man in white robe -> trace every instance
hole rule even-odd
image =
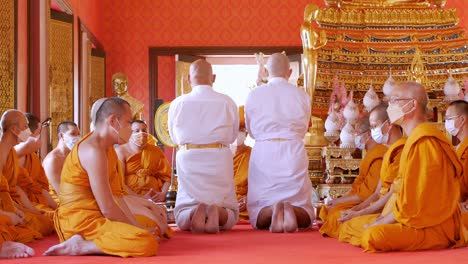
[[[190,230],[195,233],[216,233],[220,230],[229,230],[237,223],[239,213],[233,177],[233,158],[229,146],[237,137],[239,124],[239,118],[236,105],[232,99],[227,96],[214,91],[212,85],[215,79],[211,65],[204,60],[196,60],[190,67],[189,79],[192,87],[192,91],[175,99],[171,104],[168,114],[168,123],[169,131],[172,141],[179,146],[176,157],[176,161],[178,180],[178,190],[174,212],[177,226],[183,230]]]
[[[310,228],[314,214],[311,200],[312,194],[312,186],[308,176],[308,160],[303,141],[304,136],[307,131],[311,113],[310,99],[305,91],[288,83],[291,72],[288,58],[284,54],[276,53],[270,57],[267,65],[270,81],[266,84],[262,85],[251,91],[245,105],[246,127],[255,142],[250,158],[248,179],[249,185],[247,206],[252,226],[259,229],[268,229],[272,232],[278,233],[285,232],[295,232],[299,228]]]

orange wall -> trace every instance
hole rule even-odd
[[[112,94],[111,77],[113,73],[121,71],[127,74],[129,78],[129,88],[130,94],[145,103],[145,116],[148,117],[149,96],[148,65],[148,47],[155,46],[300,46],[301,42],[298,30],[303,20],[303,9],[310,0],[296,0],[292,1],[276,0],[219,0],[215,1],[207,0],[179,0],[165,1],[143,0],[101,0],[97,1],[89,0],[69,0],[74,7],[78,7],[78,13],[93,32],[104,45],[107,57],[107,93]],[[159,96],[167,100],[171,99],[173,84],[165,78],[172,78],[174,65],[170,56],[159,62],[159,71],[164,73],[158,78],[160,87]],[[461,24],[468,28],[468,11],[465,11],[466,0],[449,0],[446,7],[457,7],[462,20]],[[315,0],[318,4],[322,5],[323,0]]]

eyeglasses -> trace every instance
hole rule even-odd
[[[452,120],[456,119],[456,118],[460,117],[458,114],[457,116],[445,117],[445,121]]]
[[[391,97],[389,101],[390,104],[395,104],[399,102],[400,101],[405,101],[414,100],[414,98],[403,98]]]

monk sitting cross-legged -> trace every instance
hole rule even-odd
[[[327,205],[323,207],[320,213],[320,217],[324,222],[323,226],[319,230],[321,234],[334,238],[338,238],[341,226],[341,222],[337,220],[342,217],[342,213],[356,206],[356,210],[360,209],[360,203],[364,207],[372,201],[376,200],[374,195],[369,201],[365,201],[374,194],[379,181],[383,157],[388,148],[383,145],[376,143],[371,136],[370,125],[368,117],[363,117],[358,122],[356,126],[356,132],[355,143],[358,148],[362,150],[367,150],[367,154],[363,159],[360,165],[359,172],[359,176],[355,179],[349,192],[341,197],[331,200]]]
[[[387,104],[381,104],[373,109],[370,113],[369,118],[372,137],[378,143],[385,144],[390,146],[384,156],[380,174],[380,180],[373,195],[369,197],[366,201],[342,213],[342,217],[338,220],[343,223],[340,229],[339,240],[357,246],[361,246],[361,238],[366,226],[371,224],[374,220],[378,218],[380,213],[384,215],[388,214],[392,207],[398,192],[397,187],[398,169],[399,169],[401,153],[406,139],[402,137],[401,128],[395,124],[390,124],[387,113]],[[378,200],[371,200],[372,196],[376,196]]]
[[[439,249],[466,245],[466,229],[462,223],[459,205],[460,191],[459,181],[462,176],[462,166],[446,136],[437,128],[426,121],[426,110],[428,99],[425,87],[418,83],[412,82],[400,83],[392,92],[387,111],[391,122],[400,125],[408,137],[402,152],[399,173],[402,179],[400,194],[391,213],[375,221],[363,234],[361,240],[362,246],[367,252],[403,250]]]
[[[0,169],[5,181],[5,186],[2,186],[10,195],[4,199],[3,209],[12,212],[21,211],[24,215],[24,224],[35,230],[45,236],[54,232],[53,220],[46,216],[44,211],[38,209],[33,204],[26,193],[20,185],[24,181],[31,181],[31,179],[22,178],[18,179],[20,167],[18,163],[18,157],[14,148],[18,143],[28,141],[32,138],[30,130],[28,126],[28,121],[22,112],[15,110],[7,110],[2,117],[1,124],[3,132],[0,142]],[[28,177],[28,174],[23,177]]]
[[[460,140],[460,144],[457,147],[456,151],[457,155],[461,162],[463,166],[463,176],[460,182],[461,192],[460,201],[460,205],[462,213],[463,221],[466,228],[468,228],[468,103],[463,100],[452,101],[446,110],[445,125],[446,130],[454,137],[456,137]]]
[[[14,232],[14,224],[6,211],[0,210],[0,258],[24,258],[29,257],[34,255],[35,253],[33,249],[21,243],[13,242],[13,237],[11,233]]]
[[[60,202],[55,215],[56,230],[62,243],[52,247],[46,251],[44,255],[71,255],[104,254],[126,257],[131,256],[151,256],[156,255],[158,247],[158,241],[153,233],[139,227],[134,218],[129,215],[125,204],[117,204],[112,192],[111,185],[120,174],[114,172],[119,164],[113,145],[128,140],[131,133],[130,125],[132,116],[129,103],[119,98],[113,97],[105,100],[97,110],[95,120],[95,130],[82,139],[73,149],[66,159],[62,170],[60,186]]]

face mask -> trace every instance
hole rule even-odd
[[[379,144],[386,144],[388,141],[389,134],[388,133],[384,135],[382,131],[382,128],[387,121],[386,121],[380,125],[380,126],[373,129],[371,129],[371,135],[374,141]]]
[[[242,145],[243,145],[247,136],[247,134],[243,132],[239,132],[237,137],[235,141],[234,140],[233,145],[237,146]]]
[[[22,131],[18,134],[18,138],[21,142],[25,142],[32,134],[29,128],[26,129]]]
[[[147,143],[147,133],[143,132],[137,132],[139,133],[134,133],[131,135],[130,142],[131,142],[136,145],[136,146],[141,147],[145,146]]]
[[[363,150],[365,147],[365,143],[360,142],[362,141],[362,136],[360,135],[358,136],[356,136],[355,139],[355,144],[356,148],[360,148],[358,149]]]
[[[74,146],[80,139],[80,137],[78,136],[68,136],[64,135],[63,138],[63,140],[66,146],[69,150],[72,150]]]
[[[394,124],[401,125],[402,121],[403,118],[406,113],[402,110],[412,101],[410,101],[401,107],[397,104],[389,104],[387,111],[389,118],[391,124]]]
[[[455,120],[457,119],[452,119],[450,120],[446,120],[445,123],[445,127],[448,132],[453,136],[456,136],[459,132],[459,128],[456,128],[455,125]]]
[[[123,127],[121,125],[118,119],[117,120],[119,127],[120,127],[118,131],[113,127],[112,128],[118,135],[120,140],[124,142],[119,142],[119,144],[123,144],[128,142],[132,134],[131,126]]]

